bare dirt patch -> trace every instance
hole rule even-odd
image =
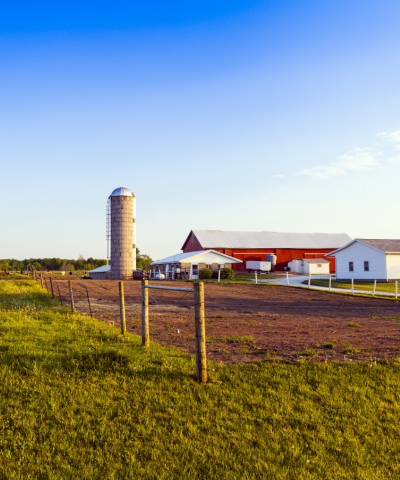
[[[307,359],[314,361],[358,361],[391,360],[400,356],[400,306],[397,301],[344,295],[309,290],[265,285],[205,284],[206,333],[207,337],[207,358],[225,363],[248,362],[277,358],[292,361]],[[165,346],[174,346],[185,352],[194,353],[194,310],[192,293],[156,290],[150,290],[150,339]],[[118,282],[109,280],[82,280],[74,279],[72,283],[76,308],[83,313],[89,314],[86,292],[88,288],[94,317],[119,327],[119,309]],[[124,286],[128,332],[141,335],[141,286],[139,281],[125,281]],[[67,281],[63,279],[55,279],[56,294],[59,288],[63,302],[69,301]],[[191,284],[182,282],[174,282],[174,286],[186,288]],[[171,282],[157,282],[157,285],[171,286]]]

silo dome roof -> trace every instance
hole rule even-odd
[[[134,194],[128,189],[123,187],[119,187],[119,188],[114,189],[110,196],[110,197],[121,196],[133,196],[134,198]]]

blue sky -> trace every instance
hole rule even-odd
[[[140,250],[156,259],[178,252],[191,229],[267,230],[303,232],[344,232],[353,237],[400,238],[397,214],[398,180],[400,176],[400,45],[399,30],[400,2],[392,0],[263,1],[209,2],[20,2],[0,6],[0,161],[2,169],[0,258],[105,256],[105,205],[111,190],[122,185],[132,190],[137,198],[137,240]]]

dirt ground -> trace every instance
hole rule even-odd
[[[391,359],[400,357],[400,304],[392,300],[367,298],[279,286],[225,284],[205,284],[205,304],[207,347],[207,356],[210,360],[227,363],[246,362],[277,358],[292,361],[303,359],[315,361],[373,361],[377,359]],[[193,293],[156,290],[149,290],[150,316],[150,339],[165,346],[174,346],[185,352],[194,353],[194,310]],[[89,294],[93,316],[119,328],[119,301],[117,281],[73,279],[72,284],[76,309],[84,313],[89,314],[86,288]],[[141,285],[139,281],[125,281],[124,286],[128,332],[141,335]],[[69,302],[67,279],[54,280],[55,294],[59,290],[64,303]],[[191,287],[191,283],[179,282],[153,282],[153,284],[186,288]]]

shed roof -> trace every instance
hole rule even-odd
[[[109,271],[111,268],[111,266],[109,265],[104,265],[89,271],[88,273],[100,273]]]
[[[263,231],[259,232],[239,231],[203,230],[192,230],[194,234],[203,248],[280,248],[303,249],[325,249],[342,247],[352,239],[346,234],[312,233],[288,233]],[[183,250],[187,240],[182,248]]]
[[[151,263],[151,265],[169,264],[178,263],[185,261],[190,264],[192,260],[197,260],[199,259],[194,257],[206,257],[212,254],[217,258],[218,256],[221,260],[220,263],[242,263],[242,261],[232,257],[213,250],[202,250],[198,251],[181,253],[164,258]]]

